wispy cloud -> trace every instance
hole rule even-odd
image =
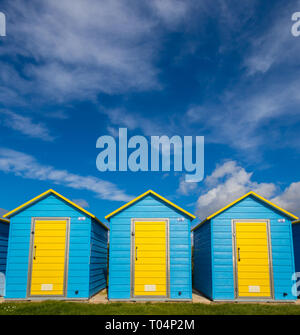
[[[139,114],[130,112],[124,108],[106,109],[103,108],[99,111],[108,117],[109,121],[108,131],[115,136],[117,133],[117,128],[122,127],[128,128],[128,130],[134,130],[139,129],[147,136],[172,133],[175,128],[171,122],[163,122],[162,120],[163,116],[148,118],[150,117],[145,117]]]
[[[159,71],[155,63],[162,43],[162,38],[169,29],[174,30],[182,21],[188,17],[191,1],[159,1],[143,2],[130,0],[126,1],[67,0],[55,1],[48,0],[44,1],[33,0],[26,4],[20,0],[13,1],[5,1],[4,6],[9,18],[9,36],[13,37],[5,41],[0,47],[0,55],[13,55],[16,62],[18,56],[26,57],[28,61],[20,65],[20,72],[23,76],[16,76],[17,80],[11,81],[8,75],[3,78],[5,83],[4,87],[12,93],[17,90],[27,90],[29,85],[32,94],[36,94],[41,99],[46,98],[50,101],[62,102],[71,99],[96,98],[99,93],[106,93],[110,94],[161,88],[157,75]],[[11,66],[5,62],[6,67]]]
[[[72,199],[73,202],[78,205],[82,207],[83,208],[89,208],[89,203],[84,199]]]
[[[300,123],[299,104],[299,73],[298,63],[300,48],[300,44],[297,38],[293,37],[290,30],[292,25],[291,16],[300,6],[300,1],[288,1],[283,4],[268,7],[269,11],[264,12],[266,19],[261,21],[259,14],[259,3],[255,1],[218,1],[219,10],[214,21],[217,27],[223,22],[228,28],[225,33],[220,32],[218,64],[226,60],[224,56],[232,56],[233,49],[236,59],[229,81],[224,85],[218,85],[208,92],[201,102],[190,107],[184,117],[190,128],[205,133],[207,142],[218,143],[228,145],[249,157],[256,158],[263,155],[264,151],[269,148],[287,147],[300,148],[299,137],[295,135],[293,129]],[[214,80],[223,79],[212,75]],[[223,72],[223,64],[219,64]],[[204,88],[209,90],[209,84]],[[289,132],[292,136],[286,136]],[[216,71],[219,76],[219,70]]]
[[[53,141],[54,137],[50,133],[47,127],[42,123],[36,123],[29,117],[21,115],[11,111],[5,110],[0,110],[0,116],[2,116],[0,123],[1,124],[9,128],[19,132],[29,137],[41,139],[45,141]]]
[[[299,81],[294,78],[285,78],[283,75],[280,81],[275,81],[271,78],[267,79],[262,83],[252,84],[242,82],[238,88],[231,90],[224,91],[217,102],[193,106],[188,109],[185,115],[185,119],[189,125],[206,134],[206,141],[216,143],[226,144],[242,152],[247,153],[248,157],[252,156],[257,157],[259,154],[258,149],[265,148],[272,146],[283,147],[290,146],[297,147],[297,143],[290,138],[282,137],[285,128],[288,133],[288,130],[291,126],[291,119],[293,120],[292,127],[300,122],[300,115],[298,109],[300,99],[298,93],[300,88]]]
[[[117,201],[128,201],[134,198],[121,190],[113,183],[91,176],[83,176],[69,172],[70,171],[57,169],[52,166],[40,164],[33,156],[20,152],[5,148],[0,148],[0,171],[7,173],[11,173],[19,177],[49,182],[54,184],[61,185],[75,189],[91,191],[97,197],[101,199]]]
[[[155,14],[160,18],[171,28],[175,26],[185,18],[187,19],[188,17],[189,6],[191,3],[191,1],[183,0],[154,0],[150,2],[150,7],[151,5],[153,9]]]
[[[277,10],[271,13],[266,13],[269,23],[264,31],[259,33],[259,35],[253,36],[249,41],[251,45],[251,49],[248,54],[245,63],[249,75],[262,74],[272,70],[277,67],[294,64],[296,66],[299,58],[300,46],[297,40],[291,33],[291,29],[293,22],[290,20],[293,13],[299,10],[300,4],[300,0],[296,1],[287,1],[280,6],[276,6]]]

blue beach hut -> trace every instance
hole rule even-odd
[[[29,201],[4,216],[10,219],[10,226],[6,273],[6,299],[88,299],[106,286],[107,256],[107,227],[103,224],[92,214],[53,190],[49,190]]]
[[[194,287],[212,300],[253,300],[257,301],[292,300],[296,298],[292,293],[293,282],[292,277],[295,270],[291,222],[297,217],[253,192],[250,192],[208,217],[192,229],[194,237]]]
[[[190,231],[191,221],[196,217],[153,191],[149,190],[105,217],[110,223],[109,262],[109,280],[108,299],[113,300],[188,300],[192,299],[191,256],[191,236]]]
[[[7,253],[8,244],[9,228],[9,220],[1,218],[0,219],[0,297],[4,296],[5,288],[6,269]]]

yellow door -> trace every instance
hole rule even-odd
[[[50,295],[59,296],[64,296],[64,290],[65,267],[66,247],[66,240],[67,220],[35,220],[35,224],[33,244],[32,261],[31,288],[31,296],[37,295],[38,296]]]
[[[236,227],[236,252],[237,274],[238,297],[244,297],[248,298],[255,297],[267,298],[271,297],[270,275],[269,252],[267,228],[267,222],[236,222],[235,229]]]
[[[167,246],[166,221],[135,221],[135,233],[134,276],[134,296],[167,296]]]

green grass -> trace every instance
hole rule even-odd
[[[283,315],[300,315],[300,305],[288,304],[227,304],[209,304],[211,305],[196,303],[193,304],[189,303],[120,303],[98,304],[92,304],[72,302],[64,302],[46,301],[44,302],[4,303],[0,304],[0,315]]]

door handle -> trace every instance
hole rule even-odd
[[[36,257],[36,250],[37,246],[35,244],[34,249],[34,256],[33,258],[35,261]]]
[[[240,263],[241,258],[240,260],[240,248],[238,248],[238,260]]]
[[[138,255],[137,250],[138,252],[138,247],[136,247],[136,262],[138,259]]]

